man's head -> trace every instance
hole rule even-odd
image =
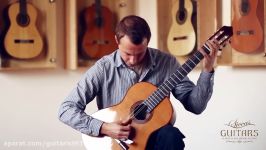
[[[121,52],[121,56],[124,61],[129,67],[133,67],[142,63],[144,61],[142,61],[146,53],[147,48],[151,35],[150,29],[146,21],[142,18],[137,16],[131,15],[123,18],[118,24],[115,31],[116,33],[115,37],[120,51]]]
[[[128,36],[132,43],[137,45],[139,44],[146,38],[149,43],[149,41],[151,36],[151,32],[149,26],[146,21],[142,18],[137,16],[131,15],[123,18],[118,24],[115,31],[117,42],[119,43],[121,38],[122,38],[126,35]]]

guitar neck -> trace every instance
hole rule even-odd
[[[102,27],[103,23],[102,15],[101,4],[101,0],[95,0],[95,16],[96,14],[95,19],[96,26],[101,27]]]
[[[20,14],[25,15],[27,15],[27,4],[26,0],[19,0],[19,4],[21,4],[19,6]]]
[[[179,10],[184,10],[185,6],[184,7],[185,3],[185,0],[179,0]]]

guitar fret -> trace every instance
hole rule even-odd
[[[164,90],[159,88],[161,87],[157,88],[162,92],[163,92],[164,95],[167,95],[168,93],[164,91],[162,91]]]
[[[158,90],[156,91],[159,95],[160,96],[161,96],[160,99],[164,98],[164,95],[162,95],[161,94]]]
[[[165,81],[164,85],[168,88],[168,91],[172,90],[171,89],[166,83]]]
[[[148,101],[154,108],[156,106],[156,102],[155,104],[155,106],[153,102],[154,102],[150,97],[150,100]]]
[[[169,91],[167,90],[166,90],[164,86],[159,86],[163,88],[162,89],[166,91],[167,92]]]
[[[195,58],[197,58],[199,62],[201,59],[197,57],[199,56],[195,55],[194,54]]]
[[[195,67],[197,64],[195,62],[190,59],[188,60],[194,64]]]
[[[182,77],[183,79],[184,75],[178,70],[177,70]]]
[[[160,98],[156,93],[155,91],[154,94],[157,98],[159,98],[160,100]],[[156,99],[155,98],[155,100],[156,100]]]
[[[187,74],[188,74],[187,70],[183,68],[181,69]]]
[[[168,80],[165,82],[167,82],[173,87],[171,89],[175,86]]]
[[[146,105],[148,108],[148,112],[149,112],[155,108],[155,106],[152,106],[148,104]],[[149,103],[149,100],[146,101],[148,102],[144,101],[144,103]]]
[[[177,85],[178,84],[171,76],[169,80],[171,79],[174,83],[175,84]]]
[[[187,64],[185,62],[186,67],[187,65],[189,69],[192,70],[194,68],[192,68]]]
[[[150,97],[150,101],[155,105],[153,107],[157,106],[159,102],[158,100],[157,102],[157,98],[153,95],[156,95],[153,93]],[[153,97],[153,98],[152,99],[152,97]]]
[[[156,100],[156,98],[153,93],[150,97],[152,98],[152,101]]]
[[[182,80],[174,73],[173,75],[180,81]]]
[[[209,51],[207,53],[211,52],[210,48],[205,44],[202,46],[204,47]],[[206,52],[206,51],[205,50],[205,52]]]
[[[147,109],[151,109],[150,110],[154,108],[154,106],[151,106],[149,101],[144,101],[144,104],[149,108]]]
[[[161,96],[157,93],[156,92],[158,91],[155,91],[154,93],[156,97],[157,95],[158,100],[162,99],[164,97],[159,97]],[[157,102],[157,99],[156,100]]]

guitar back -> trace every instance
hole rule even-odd
[[[87,56],[94,59],[98,59],[105,55],[109,54],[115,50],[116,48],[117,50],[117,45],[115,39],[115,35],[113,26],[114,24],[113,18],[114,18],[113,14],[107,7],[103,6],[96,6],[96,4],[92,5],[86,9],[85,14],[85,20],[87,29],[82,40],[82,52]],[[97,7],[100,7],[100,10],[97,10]],[[102,12],[97,12],[100,11]]]
[[[232,46],[234,49],[240,52],[247,53],[255,52],[260,46],[262,44],[263,36],[263,30],[258,19],[257,14],[257,10],[258,0],[234,0],[232,1],[234,16],[232,22],[233,29]]]
[[[20,12],[19,3],[14,3],[9,7],[8,14],[10,21],[10,26],[5,37],[4,41],[4,45],[6,50],[8,54],[16,58],[22,59],[26,59],[33,58],[37,56],[42,52],[43,46],[43,42],[39,32],[38,31],[35,25],[37,16],[37,12],[33,5],[26,3],[27,7],[28,17],[29,21],[27,25],[23,26],[21,26],[18,22],[18,16]]]
[[[180,0],[176,1],[172,8],[172,22],[169,33],[167,39],[167,45],[169,52],[176,56],[183,56],[187,55],[193,51],[196,44],[196,36],[191,19],[193,11],[193,6],[191,1],[189,0],[183,0],[184,4],[184,10],[180,10]]]
[[[129,137],[134,143],[128,145],[130,150],[144,150],[146,146],[147,141],[151,133],[170,122],[172,115],[173,111],[172,106],[168,97],[166,97],[152,112],[146,119],[140,120],[133,118],[131,126],[135,129],[132,131],[132,135]],[[92,116],[98,119],[102,120],[106,122],[111,122],[120,121],[127,118],[134,110],[137,104],[148,98],[157,88],[151,84],[146,82],[142,82],[136,84],[129,89],[126,95],[120,104],[114,106],[109,108],[103,109],[93,114]],[[117,141],[108,137],[93,137],[83,134],[82,136],[84,144],[87,149],[91,149],[93,144],[93,148],[99,150],[121,150],[121,148],[117,142]],[[94,144],[96,143],[102,143],[100,144]]]

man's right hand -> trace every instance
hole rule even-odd
[[[119,122],[105,123],[104,122],[100,130],[101,134],[106,135],[115,139],[128,139],[129,135],[130,135],[131,127],[131,119],[127,119],[127,120]]]

